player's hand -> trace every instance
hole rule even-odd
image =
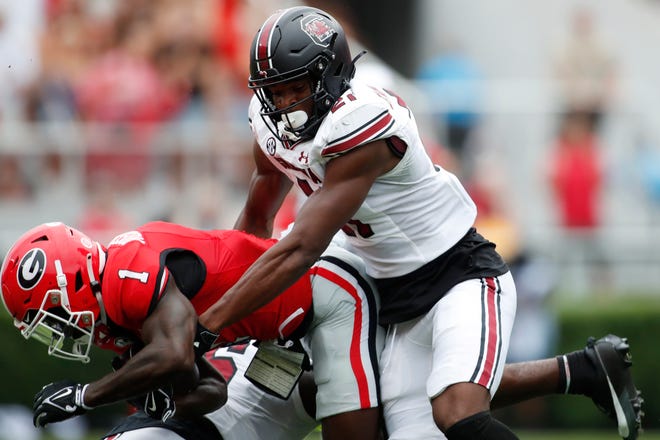
[[[143,409],[146,414],[155,419],[159,419],[164,422],[175,414],[176,410],[175,400],[174,402],[172,387],[159,388],[149,392],[144,396],[143,404],[144,403]]]
[[[44,427],[50,423],[62,421],[84,413],[92,408],[84,404],[84,395],[87,385],[83,385],[69,380],[64,380],[55,383],[51,383],[43,387],[35,396],[33,406],[33,423],[35,427]]]
[[[173,416],[176,410],[173,394],[171,388],[161,388],[133,398],[127,399],[127,403],[129,404],[139,411],[143,411],[150,417],[164,421]]]

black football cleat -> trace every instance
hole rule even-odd
[[[634,385],[630,369],[632,362],[629,345],[627,339],[610,334],[597,340],[592,337],[588,338],[585,354],[595,367],[597,376],[591,397],[596,406],[608,416],[617,421],[619,435],[626,440],[636,440],[641,429],[641,420],[644,414],[642,410],[643,400],[641,393]]]

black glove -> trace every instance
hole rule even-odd
[[[83,399],[84,393],[87,386],[68,380],[64,380],[55,383],[51,383],[43,387],[35,396],[33,406],[33,423],[35,427],[44,427],[50,423],[62,421],[84,413],[92,408],[84,404]]]
[[[144,397],[143,403],[144,405],[142,408],[146,414],[152,418],[161,420],[164,422],[175,414],[176,408],[175,401],[173,397],[172,385],[165,387],[156,389],[147,393]]]
[[[202,356],[213,347],[214,342],[215,342],[219,335],[213,332],[202,325],[198,321],[195,337],[194,344],[193,342],[195,354],[197,358]]]

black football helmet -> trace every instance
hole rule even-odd
[[[274,105],[268,87],[275,84],[308,77],[311,83],[312,94],[304,100],[311,99],[314,103],[313,114],[309,115],[303,125],[288,123],[287,130],[298,138],[308,138],[314,135],[321,121],[344,91],[349,88],[349,83],[355,72],[354,61],[351,57],[346,37],[341,25],[329,14],[316,8],[301,6],[277,11],[266,20],[256,34],[251,46],[249,88],[253,89],[262,105],[261,114],[271,131],[281,139],[277,126],[296,104],[279,110]]]

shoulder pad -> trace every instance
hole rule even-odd
[[[350,89],[342,95],[324,121],[319,130],[324,142],[324,146],[321,152],[322,156],[331,157],[341,155],[361,145],[386,137],[387,133],[394,124],[394,118],[391,111],[391,106],[387,99],[379,94],[377,89],[365,87],[356,91]]]

